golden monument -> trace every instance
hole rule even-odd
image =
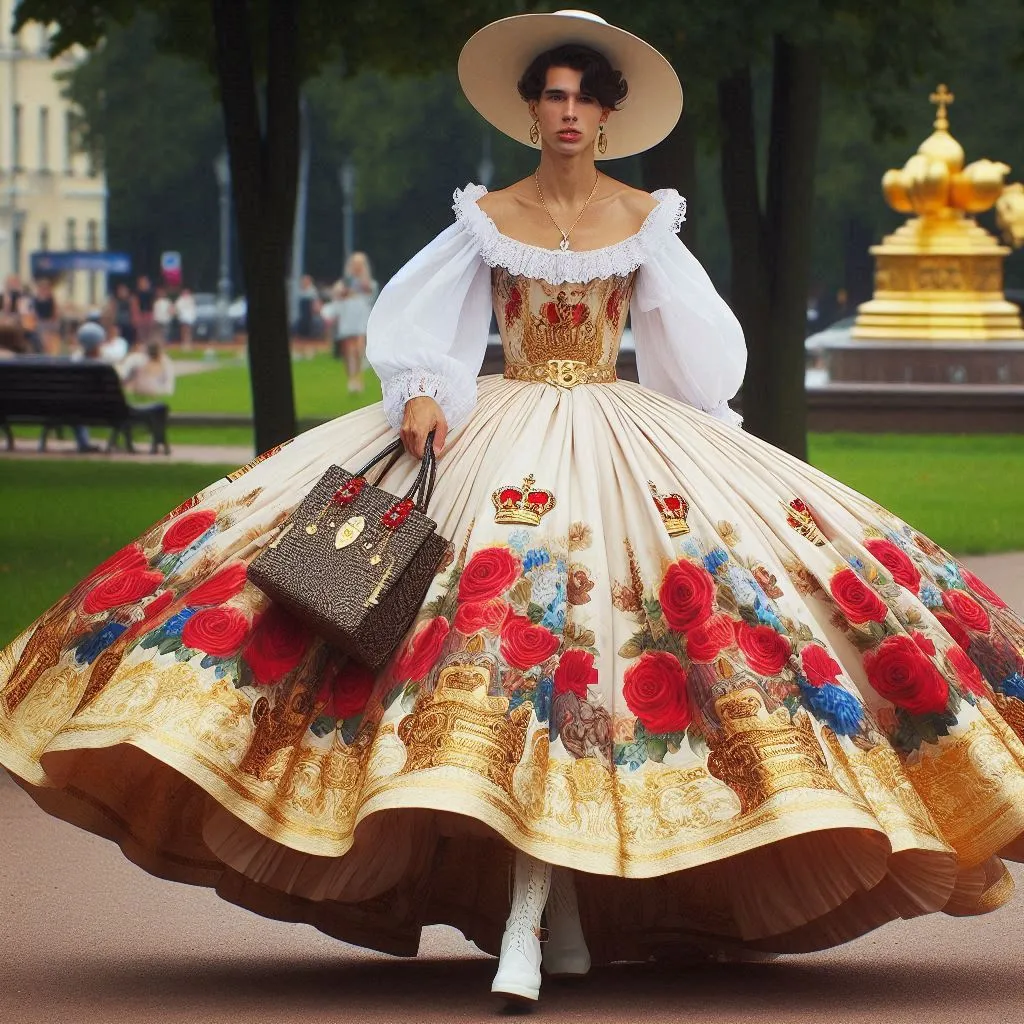
[[[874,298],[860,306],[851,336],[854,340],[938,342],[1023,341],[1024,335],[1019,308],[1005,299],[1003,291],[1003,261],[1011,251],[977,223],[973,215],[996,207],[1001,229],[1015,248],[1024,242],[1024,187],[1004,184],[1010,169],[1006,164],[983,159],[965,166],[965,151],[949,132],[948,109],[955,96],[942,83],[929,99],[938,108],[933,131],[901,169],[887,171],[881,182],[886,201],[895,211],[915,215],[870,251],[876,258]]]

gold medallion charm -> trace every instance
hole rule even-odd
[[[343,523],[337,532],[335,540],[335,547],[340,550],[353,542],[358,538],[365,528],[366,522],[364,516],[353,516]]]

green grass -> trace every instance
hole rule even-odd
[[[946,548],[962,554],[1024,550],[1024,438],[1019,435],[875,435],[835,433],[810,435],[810,461],[817,467],[877,501]]]
[[[0,522],[0,646],[4,645],[100,561],[139,534],[189,496],[234,468],[212,465],[66,462],[66,460],[9,460],[2,464],[4,514]]]

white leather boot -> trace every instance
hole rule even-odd
[[[545,913],[548,937],[543,946],[543,966],[546,973],[553,977],[583,976],[590,971],[591,959],[581,927],[573,871],[563,867],[555,867],[552,871],[551,886]]]
[[[541,919],[550,888],[551,865],[517,850],[514,865],[514,876],[511,908],[501,944],[498,970],[493,982],[491,991],[514,1000],[535,1001],[539,995],[541,980],[541,950],[539,938]]]

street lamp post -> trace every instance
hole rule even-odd
[[[354,202],[356,173],[354,164],[349,156],[339,168],[339,182],[342,193],[343,203],[343,272],[354,249]]]
[[[233,334],[229,310],[232,290],[230,258],[231,206],[231,180],[230,165],[227,152],[222,150],[213,162],[219,190],[220,242],[219,267],[217,289],[217,336],[220,341],[230,340]]]

